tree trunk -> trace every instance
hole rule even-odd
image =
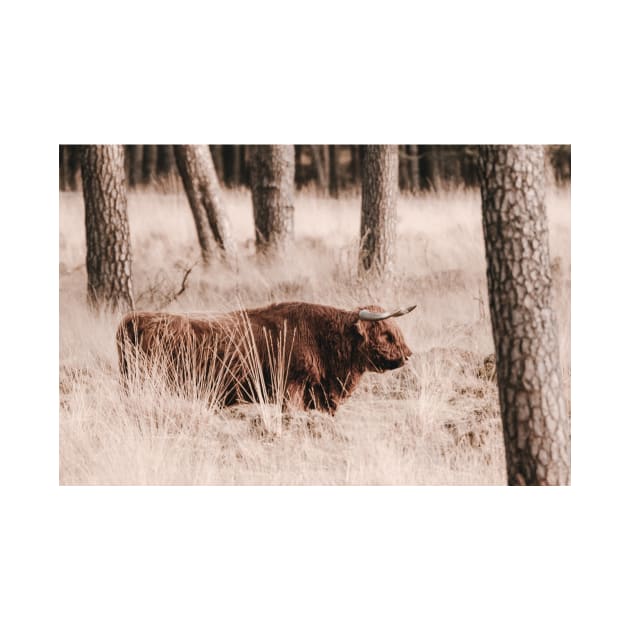
[[[256,145],[252,147],[250,169],[257,251],[262,254],[280,254],[288,242],[293,238],[294,226],[294,186],[295,166],[293,145]]]
[[[127,210],[124,167],[124,149],[122,145],[93,145],[84,147],[81,153],[81,166],[85,212],[87,252],[88,298],[93,307],[103,305],[113,309],[123,308],[133,309],[133,302],[131,269],[132,261]]]
[[[398,145],[366,145],[364,149],[362,159],[361,239],[359,272],[363,273],[368,272],[384,277],[389,276],[393,268],[395,252],[396,222],[396,206],[398,194]]]
[[[563,485],[570,483],[570,433],[565,401],[562,393],[557,328],[554,310],[549,255],[548,232],[544,196],[544,160],[542,146],[480,146],[480,176],[490,309],[496,354],[497,374],[506,456],[508,483],[512,485]]]
[[[157,145],[144,145],[143,151],[142,174],[142,180],[144,184],[150,184],[154,179],[156,175],[157,157]]]
[[[236,248],[231,236],[231,228],[220,197],[220,188],[210,151],[209,145],[175,145],[174,150],[177,165],[194,218],[204,263],[210,262],[211,254],[210,231],[221,251],[224,260],[230,264],[235,264]]]

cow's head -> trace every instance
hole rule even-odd
[[[361,309],[357,313],[357,320],[354,324],[354,329],[358,334],[357,353],[366,369],[370,371],[381,372],[398,368],[404,365],[412,353],[404,340],[401,330],[391,319],[408,313],[414,309],[415,305],[407,308],[388,312],[384,311],[381,307],[372,305]]]

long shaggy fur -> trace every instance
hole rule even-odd
[[[186,389],[212,387],[219,402],[226,405],[254,401],[257,397],[256,381],[261,381],[268,397],[274,398],[274,374],[280,369],[285,369],[281,395],[284,406],[299,409],[316,409],[334,414],[340,403],[354,391],[362,375],[367,371],[381,372],[401,367],[411,354],[397,325],[390,320],[371,322],[359,320],[359,308],[349,311],[321,305],[296,302],[286,302],[255,309],[232,312],[213,319],[166,313],[134,312],[127,314],[121,322],[116,335],[121,373],[124,379],[130,378],[132,366],[158,365],[175,387]],[[380,306],[362,307],[372,311],[384,312]]]

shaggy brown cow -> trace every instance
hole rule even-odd
[[[367,371],[382,372],[402,367],[411,354],[400,330],[390,319],[410,312],[415,306],[388,313],[376,305],[350,311],[314,304],[290,302],[230,313],[211,319],[164,313],[137,312],[126,314],[118,328],[117,339],[121,373],[127,378],[133,366],[142,365],[144,369],[157,364],[166,369],[169,380],[177,386],[210,387],[215,400],[226,405],[263,399],[277,400],[281,397],[286,408],[316,409],[334,414],[340,403],[354,391],[362,374]],[[144,361],[134,363],[140,356]]]

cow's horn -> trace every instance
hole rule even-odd
[[[378,313],[372,312],[366,309],[360,310],[358,315],[360,320],[372,321],[378,321],[386,319],[392,317],[399,317],[408,313],[414,310],[417,305],[413,305],[405,308],[401,308],[395,311],[386,312],[382,313]]]

